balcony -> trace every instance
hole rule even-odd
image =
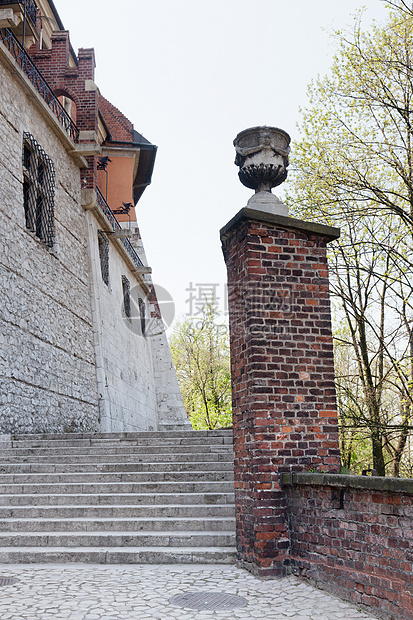
[[[96,188],[97,204],[98,208],[112,227],[112,232],[123,230],[114,214],[110,208],[104,197],[98,188]],[[121,243],[129,258],[132,262],[135,268],[138,273],[149,273],[150,269],[144,266],[129,240],[125,238],[118,238],[118,241]]]
[[[0,40],[6,48],[42,98],[46,103],[73,142],[77,141],[79,137],[79,131],[75,124],[62,105],[44,78],[10,28],[0,29]],[[0,0],[0,6],[8,2],[5,0]],[[29,0],[25,0],[29,3],[34,4]]]
[[[0,0],[0,28],[7,27],[13,28],[14,33],[20,40],[31,38],[32,42],[39,37],[36,27],[38,8],[34,0]]]

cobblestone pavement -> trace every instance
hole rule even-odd
[[[232,566],[214,565],[191,566],[173,565],[49,565],[0,565],[0,577],[13,577],[19,580],[16,584],[0,587],[0,620],[120,620],[175,620],[214,619],[237,620],[248,619],[281,620],[370,620],[374,617],[339,599],[314,588],[295,577],[272,581],[261,581],[243,570]],[[219,611],[199,611],[179,607],[170,603],[170,599],[177,594],[189,592],[226,593],[246,598],[247,606]]]

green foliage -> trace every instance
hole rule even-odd
[[[176,324],[170,340],[170,347],[186,411],[195,430],[222,428],[232,426],[231,386],[228,329],[226,325],[217,323],[218,315],[213,302],[206,300],[202,317],[188,319]]]
[[[362,32],[361,16],[357,17],[352,33],[335,33],[339,51],[334,60],[330,74],[315,81],[309,88],[310,107],[303,112],[302,139],[294,148],[298,168],[294,183],[304,191],[302,201],[298,195],[301,210],[307,193],[317,196],[317,202],[331,221],[340,216],[344,202],[346,210],[355,214],[363,213],[393,212],[411,228],[412,222],[412,152],[411,145],[413,108],[411,104],[413,91],[412,77],[413,17],[394,9],[385,28],[374,26],[370,32]]]
[[[413,292],[411,246],[413,231],[413,163],[412,159],[413,117],[413,14],[405,2],[394,0],[387,24],[383,27],[373,26],[370,32],[363,32],[359,13],[351,33],[334,33],[339,47],[330,74],[315,81],[309,88],[310,107],[303,112],[302,139],[293,146],[293,170],[287,199],[293,216],[341,227],[341,238],[329,246],[332,293],[335,299],[335,361],[343,466],[356,472],[373,467],[381,475],[409,470],[410,457],[406,449],[413,409]]]

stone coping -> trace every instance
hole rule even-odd
[[[234,228],[240,221],[247,219],[277,225],[286,228],[291,228],[297,230],[301,230],[308,233],[324,236],[329,242],[340,237],[340,229],[322,224],[300,220],[290,217],[250,208],[244,206],[220,231],[220,236],[223,240],[233,227]]]
[[[401,478],[336,474],[308,473],[294,472],[296,473],[286,473],[281,475],[281,482],[282,486],[298,486],[302,485],[317,486],[324,486],[344,488],[360,489],[376,491],[388,491],[386,492],[413,494],[413,479],[407,478]]]

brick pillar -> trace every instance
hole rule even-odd
[[[98,92],[94,85],[96,63],[94,49],[92,48],[81,48],[78,52],[78,82],[81,87],[81,103],[77,112],[77,125],[81,131],[93,131],[98,136]],[[81,180],[83,188],[88,188],[95,189],[97,184],[97,155],[86,156],[88,168],[81,171]]]
[[[289,545],[285,495],[279,481],[282,472],[314,470],[336,472],[339,468],[339,451],[326,245],[331,240],[339,236],[338,229],[244,207],[220,232],[228,273],[235,460],[235,482],[238,562],[261,577],[283,576],[287,573]]]

